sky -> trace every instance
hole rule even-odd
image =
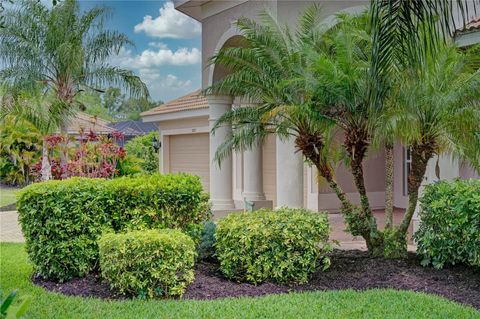
[[[111,63],[120,67],[131,70],[138,74],[147,85],[151,96],[154,101],[168,101],[186,94],[200,88],[201,84],[201,26],[198,22],[175,10],[172,1],[147,1],[125,0],[121,1],[79,0],[81,10],[87,10],[97,6],[106,6],[111,8],[111,15],[104,28],[118,31],[127,35],[134,43],[136,47],[127,47],[122,49],[119,55],[112,58]]]

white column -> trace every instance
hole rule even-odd
[[[303,170],[304,164],[301,152],[295,153],[295,147],[293,138],[283,142],[277,135],[276,144],[276,177],[277,199],[277,206],[287,206],[297,208],[303,207],[304,196],[303,195],[304,186],[303,181]]]
[[[235,209],[232,194],[233,193],[232,172],[232,157],[228,156],[222,160],[220,167],[215,160],[215,154],[217,149],[232,133],[231,125],[224,125],[216,130],[214,135],[210,131],[210,144],[209,148],[210,158],[210,194],[213,210],[226,210]],[[209,110],[209,126],[211,130],[221,115],[231,110],[232,104],[232,98],[227,96],[208,96]]]
[[[250,201],[261,200],[265,200],[265,195],[263,191],[263,169],[262,171],[263,164],[262,162],[263,158],[262,153],[262,149],[261,145],[255,145],[250,149],[244,151],[244,188],[243,195],[245,199]]]

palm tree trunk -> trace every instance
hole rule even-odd
[[[68,130],[66,121],[64,120],[60,126],[60,132],[63,138],[63,139],[60,143],[60,167],[62,171],[63,172],[67,164],[68,160],[67,156],[68,138]],[[62,173],[62,174],[61,178],[64,179],[65,178],[64,173]]]
[[[41,177],[42,181],[46,181],[52,179],[51,167],[50,162],[48,155],[48,147],[46,142],[44,139],[42,149],[42,158],[41,173]]]
[[[393,186],[394,164],[394,155],[393,144],[389,143],[385,143],[385,204],[385,228],[390,229],[393,224],[393,203],[394,199],[393,192]]]
[[[415,145],[411,147],[412,159],[412,164],[408,179],[408,188],[409,202],[407,210],[401,224],[398,229],[400,233],[406,234],[417,205],[419,193],[419,189],[423,180],[429,160],[433,157],[434,153],[433,146],[432,148],[433,143],[424,143],[426,144]]]

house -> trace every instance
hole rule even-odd
[[[81,131],[88,133],[88,132],[92,131],[98,134],[102,135],[106,135],[110,134],[115,131],[114,129],[109,126],[109,122],[98,117],[82,112],[77,112],[69,121],[67,125],[67,131],[68,135],[78,137]]]
[[[126,121],[109,123],[109,126],[114,130],[122,133],[124,136],[123,140],[118,143],[122,146],[132,139],[138,136],[141,136],[153,131],[157,131],[157,126],[152,123],[146,123],[140,120],[136,121],[130,120],[131,121]]]
[[[339,202],[327,185],[318,185],[315,170],[304,164],[301,154],[295,153],[293,141],[283,141],[274,136],[270,136],[263,145],[242,153],[235,153],[219,166],[213,161],[216,148],[222,143],[231,131],[231,127],[226,126],[221,128],[213,135],[209,133],[212,126],[219,117],[237,104],[238,100],[228,96],[210,96],[204,97],[197,91],[164,104],[141,114],[144,122],[156,123],[160,131],[161,147],[161,172],[189,172],[199,175],[205,188],[210,194],[214,210],[243,209],[245,201],[253,203],[255,207],[275,207],[286,205],[293,207],[304,207],[315,210],[338,211]],[[202,89],[222,78],[227,70],[220,67],[208,66],[208,59],[223,47],[238,45],[241,35],[232,23],[237,18],[243,16],[255,18],[260,10],[265,7],[276,13],[281,20],[294,23],[299,13],[313,1],[232,1],[179,0],[174,1],[176,9],[186,14],[202,23]],[[385,185],[385,156],[382,150],[374,154],[370,154],[365,164],[366,187],[371,204],[375,210],[384,208]],[[395,146],[394,180],[394,205],[399,208],[405,208],[407,204],[407,172],[409,168],[410,155],[408,150],[398,142]],[[364,11],[369,1],[319,1],[322,5],[326,23],[334,23],[334,14],[340,11],[354,13]],[[448,156],[442,156],[438,161],[440,168],[440,179],[479,177],[468,166],[462,165]],[[337,180],[352,200],[358,202],[358,197],[350,174],[343,166],[337,170]],[[436,159],[429,167],[425,182],[431,182],[438,178],[435,173]]]

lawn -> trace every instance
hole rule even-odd
[[[364,292],[345,291],[301,293],[281,295],[274,295],[258,298],[225,299],[212,301],[162,301],[158,300],[146,301],[135,300],[121,301],[104,301],[90,298],[68,297],[55,293],[48,292],[31,284],[29,278],[33,270],[26,261],[27,257],[22,244],[0,243],[0,284],[3,291],[7,292],[18,288],[20,295],[31,295],[33,299],[26,317],[31,318],[277,318],[426,318],[480,318],[480,313],[475,310],[435,296],[418,293],[389,290],[371,290]]]
[[[16,202],[16,194],[18,191],[18,189],[9,187],[1,187],[0,190],[0,207],[1,207],[12,204]]]

